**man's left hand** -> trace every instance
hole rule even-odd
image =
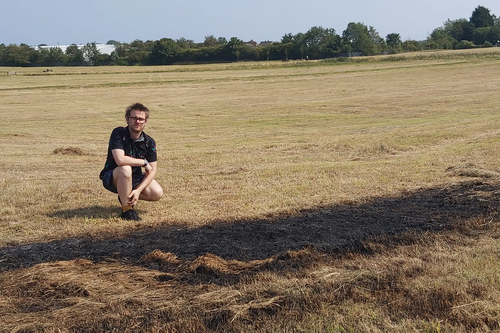
[[[131,206],[134,206],[138,202],[140,195],[140,191],[139,191],[136,189],[135,188],[128,196],[128,200],[127,204]]]

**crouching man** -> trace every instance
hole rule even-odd
[[[118,199],[122,206],[121,219],[141,221],[134,207],[139,200],[154,201],[159,200],[163,194],[162,188],[154,178],[157,171],[157,154],[155,141],[143,131],[149,118],[149,111],[143,104],[135,103],[126,108],[125,119],[128,127],[118,127],[113,130],[110,137],[106,163],[100,174],[104,187],[110,191],[118,194]]]

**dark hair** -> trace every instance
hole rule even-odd
[[[146,118],[149,118],[149,113],[150,113],[149,109],[142,104],[140,103],[134,103],[126,108],[126,112],[125,116],[128,117],[129,117],[132,110],[142,111],[146,113]]]

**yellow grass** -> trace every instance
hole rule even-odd
[[[353,211],[384,200],[452,188],[444,201],[477,198],[477,202],[498,202],[500,112],[498,102],[500,52],[489,50],[462,53],[426,53],[390,62],[378,57],[345,64],[324,62],[262,63],[151,67],[53,68],[53,72],[43,73],[44,68],[6,69],[0,80],[1,151],[0,170],[0,248],[31,249],[34,243],[53,244],[64,253],[66,240],[88,238],[101,242],[130,235],[155,235],[155,230],[170,233],[212,235],[208,228],[275,221],[296,216],[310,216],[341,207],[353,207]],[[80,322],[78,329],[96,331],[117,327],[133,330],[200,330],[336,332],[349,331],[386,332],[500,329],[498,303],[500,245],[497,213],[472,215],[456,220],[478,230],[476,235],[453,229],[453,236],[437,232],[413,236],[405,248],[403,240],[379,240],[368,246],[373,257],[356,254],[338,259],[334,254],[316,249],[299,250],[284,244],[275,247],[286,251],[261,255],[251,252],[233,257],[201,256],[203,239],[192,239],[193,256],[178,242],[181,258],[165,250],[143,258],[143,264],[130,266],[118,255],[115,263],[84,261],[84,250],[71,261],[18,265],[0,275],[0,308],[12,314],[5,329],[71,330],[73,317]],[[117,197],[102,187],[98,175],[104,164],[109,135],[114,127],[124,125],[124,108],[134,102],[142,102],[152,110],[146,130],[158,143],[158,179],[166,194],[159,203],[138,203],[143,222],[121,221]],[[422,218],[418,200],[403,201],[403,219]],[[42,312],[22,311],[19,302],[30,302]],[[204,274],[224,276],[220,282],[203,279]],[[41,289],[39,296],[29,293],[31,281]],[[459,196],[469,186],[475,186],[473,195]],[[104,308],[114,309],[120,316],[106,312],[94,318]],[[138,257],[152,252],[148,246]],[[7,253],[0,264],[10,263]],[[196,322],[197,311],[205,311]],[[279,232],[272,242],[280,243]]]
[[[117,199],[100,186],[98,174],[103,165],[110,130],[123,123],[124,106],[139,100],[153,109],[147,131],[159,143],[159,179],[167,194],[160,204],[139,206],[144,210],[145,224],[178,224],[194,226],[215,220],[255,218],[269,214],[291,213],[301,209],[394,194],[403,191],[451,182],[452,178],[444,177],[446,168],[470,162],[491,170],[497,170],[498,158],[495,154],[499,128],[497,89],[499,78],[495,75],[498,61],[476,62],[439,62],[371,63],[346,66],[319,66],[308,68],[273,68],[266,70],[213,71],[165,74],[164,78],[150,83],[148,73],[113,74],[96,74],[69,76],[1,77],[3,127],[0,134],[4,139],[2,165],[2,222],[0,229],[3,244],[72,236],[93,232],[108,226],[126,229],[122,222],[112,219]],[[77,147],[84,151],[82,156],[52,154],[56,148]],[[55,68],[53,73],[67,70]]]

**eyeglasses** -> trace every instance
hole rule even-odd
[[[136,122],[143,123],[146,121],[146,118],[142,118],[136,117],[128,116],[128,119],[132,120],[132,122]]]

